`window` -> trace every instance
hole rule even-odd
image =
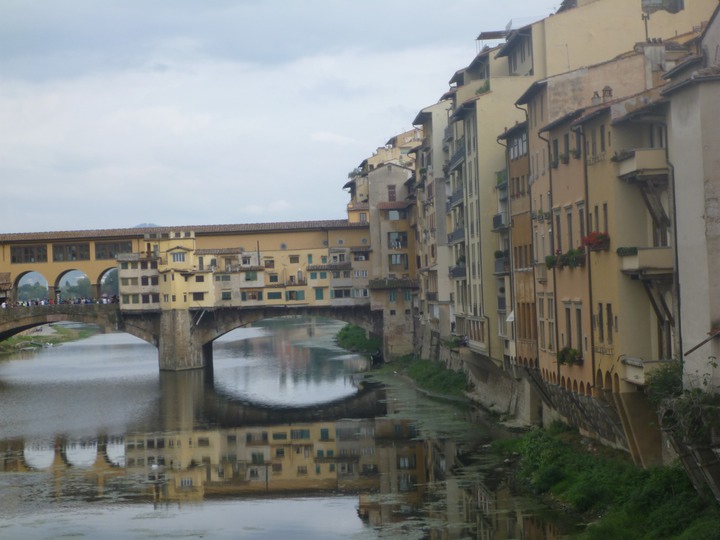
[[[554,299],[552,296],[547,296],[547,312],[548,334],[548,350],[552,352],[554,349],[555,327],[554,312],[555,308]]]
[[[262,300],[262,291],[242,291],[240,294],[240,299],[244,302],[251,300]]]
[[[309,274],[309,278],[312,280],[316,280],[317,278],[317,272],[310,272]],[[277,280],[277,275],[276,278]]]
[[[612,306],[611,304],[606,304],[606,310],[607,318],[606,316],[607,326],[607,343],[612,345],[613,341],[613,323],[614,325]]]
[[[297,255],[291,255],[290,257],[289,255],[289,260],[290,264],[299,264],[299,256]]]
[[[185,253],[183,252],[173,252],[172,255],[172,262],[185,262]]]
[[[11,263],[24,263],[47,262],[47,245],[41,245],[39,246],[17,246],[11,247]]]
[[[577,206],[578,210],[579,230],[579,236],[581,240],[586,236],[585,227],[585,221],[584,204],[579,202]]]
[[[89,243],[82,243],[80,244],[55,244],[52,246],[53,250],[53,261],[58,262],[67,261],[90,260]]]
[[[572,220],[572,208],[568,208],[566,211],[567,228],[568,244],[568,249],[573,249],[573,236],[572,231],[573,233]]]
[[[286,300],[289,301],[301,301],[305,299],[305,291],[299,290],[301,291],[286,291]]]
[[[367,221],[367,213],[362,212],[362,213],[359,214],[359,219],[361,223],[366,223]]]
[[[269,282],[272,283],[278,283],[279,280],[278,275],[279,274],[269,274]]]
[[[292,440],[310,440],[310,429],[291,429],[290,436]]]
[[[321,271],[319,275],[319,278],[322,279],[327,279],[327,272],[325,271]]]
[[[598,303],[598,311],[597,315],[596,326],[598,330],[598,338],[601,343],[604,342],[604,324],[603,307],[603,303]]]
[[[222,291],[221,294],[221,300],[226,301],[230,301],[231,299],[231,291]]]
[[[395,249],[406,248],[408,247],[408,241],[406,232],[388,232],[388,246]]]
[[[407,215],[405,210],[390,210],[388,213],[388,219],[391,221],[403,220],[406,219]]]
[[[204,282],[205,275],[196,275],[195,277],[195,281],[198,282]]]
[[[307,254],[307,262],[308,264],[312,264],[313,260],[313,255],[311,254]]]
[[[322,288],[316,288],[314,289],[315,293],[315,300],[323,300],[324,298],[324,289]]]
[[[393,303],[397,302],[397,291],[395,290],[389,290],[388,293],[388,298],[389,302]]]
[[[392,202],[396,201],[396,186],[394,185],[389,185],[387,186],[388,198],[388,202]]]
[[[132,243],[128,241],[126,242],[95,242],[95,259],[99,260],[116,259],[117,254],[126,253],[132,253]]]
[[[266,259],[264,262],[264,267],[268,269],[272,269],[275,268],[274,259]]]
[[[345,298],[350,298],[351,296],[351,289],[347,288],[349,289],[332,289],[330,292],[330,296],[332,299]]]
[[[267,295],[267,299],[270,300],[281,300],[282,298],[282,292],[268,292]]]
[[[258,275],[256,271],[252,271],[248,272],[245,272],[245,281],[256,281]]]
[[[204,292],[193,292],[192,295],[192,300],[195,301],[203,301],[204,299]]]
[[[405,270],[409,269],[408,268],[408,258],[407,254],[389,254],[389,263],[391,267],[401,267]]]
[[[541,350],[545,350],[546,343],[545,342],[545,301],[544,297],[538,296],[538,302],[537,306],[538,312],[539,339],[539,345]]]
[[[583,350],[582,333],[582,309],[581,305],[576,304],[575,308],[576,322],[575,320],[576,344],[576,348],[579,352]]]
[[[404,289],[403,292],[403,297],[405,302],[410,302],[412,298],[412,294],[410,289]]]

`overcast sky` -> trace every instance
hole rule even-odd
[[[526,22],[551,14],[560,0],[302,0],[1,0],[0,5],[0,176],[3,206],[0,216],[0,233],[129,227],[144,223],[163,225],[220,224],[345,218],[348,193],[342,190],[348,172],[394,135],[409,129],[417,111],[438,101],[454,72],[473,61],[478,45],[475,39],[481,31],[503,29],[511,20]]]

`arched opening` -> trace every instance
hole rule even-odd
[[[37,272],[26,272],[18,276],[14,285],[15,292],[15,300],[22,303],[48,301],[49,297],[48,281],[43,275]]]
[[[562,376],[560,380],[560,384],[561,388],[565,389],[566,387],[566,381],[565,376]]]
[[[579,392],[581,395],[585,395],[585,386],[584,382],[581,382],[579,386]]]
[[[107,269],[101,273],[98,279],[100,298],[106,299],[114,301],[118,298],[119,288],[119,282],[118,271],[116,267],[112,267]]]
[[[618,375],[616,372],[613,377],[613,388],[614,392],[619,393],[620,391],[620,380]]]
[[[604,386],[603,385],[603,379],[602,372],[599,368],[597,371],[596,378],[596,384],[599,390],[602,390]]]
[[[578,385],[577,380],[573,380],[572,389],[573,392],[577,394],[578,392]]]
[[[603,389],[608,390],[612,390],[612,379],[611,375],[608,371],[605,376],[605,380],[603,385]]]
[[[84,272],[77,270],[69,270],[58,275],[55,285],[55,301],[58,303],[69,303],[74,304],[91,303],[94,298],[92,284],[88,276]]]

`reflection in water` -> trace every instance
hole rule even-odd
[[[561,535],[525,502],[514,497],[504,471],[488,460],[482,449],[492,435],[487,425],[466,423],[463,412],[451,406],[429,401],[408,390],[365,385],[361,390],[329,402],[290,407],[249,404],[245,395],[232,395],[216,369],[213,386],[202,371],[159,374],[157,395],[140,423],[151,427],[110,432],[99,427],[92,437],[63,433],[62,426],[41,436],[7,436],[0,429],[0,516],[10,537],[95,536],[100,530],[105,538],[176,536],[227,538],[401,538],[556,539]],[[320,362],[290,347],[284,364],[289,378],[299,366]],[[268,347],[266,335],[259,335],[260,343],[246,345],[252,350]],[[329,342],[328,362],[336,362],[337,352]],[[308,332],[292,323],[291,332]]]

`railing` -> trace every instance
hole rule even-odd
[[[508,273],[509,271],[509,257],[501,257],[495,259],[495,271],[494,269],[495,274]]]
[[[494,215],[493,218],[493,231],[496,231],[504,229],[508,227],[508,223],[507,212],[501,212]]]
[[[464,202],[464,191],[462,187],[461,187],[455,191],[452,195],[450,201],[450,208],[454,207],[460,203]]]
[[[450,278],[456,279],[461,278],[465,278],[467,273],[465,264],[461,266],[455,266],[450,268],[449,273]]]
[[[464,225],[463,227],[458,228],[448,235],[448,243],[450,244],[460,242],[465,240],[465,234]]]
[[[437,301],[438,299],[438,293],[436,292],[427,292],[426,295],[427,300],[430,301]]]
[[[376,290],[381,289],[412,288],[416,289],[419,288],[419,284],[418,280],[407,278],[382,278],[378,279],[370,279],[367,288]]]
[[[456,149],[453,153],[449,161],[449,170],[455,169],[458,165],[464,161],[465,157],[465,138],[464,136],[457,140]]]

